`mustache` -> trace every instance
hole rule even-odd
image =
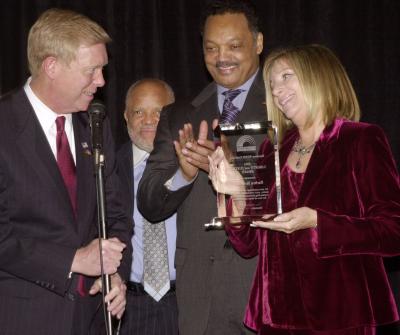
[[[147,130],[154,131],[157,129],[157,126],[143,126],[139,129],[143,130]]]
[[[239,64],[237,63],[231,62],[221,61],[217,61],[216,63],[216,67],[218,68],[223,67],[236,66]]]

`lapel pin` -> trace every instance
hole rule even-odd
[[[89,151],[89,147],[87,143],[88,142],[81,142],[82,148],[83,148],[83,152],[86,156],[87,155],[91,156],[92,154],[90,150]]]

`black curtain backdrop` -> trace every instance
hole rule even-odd
[[[84,13],[102,25],[114,40],[109,46],[109,65],[105,68],[106,86],[99,91],[97,97],[103,99],[107,105],[117,146],[128,139],[122,114],[124,106],[124,94],[131,83],[145,76],[159,77],[169,82],[175,91],[178,99],[194,97],[210,79],[202,60],[201,38],[199,33],[200,13],[204,1],[198,0],[30,0],[2,0],[0,6],[0,95],[23,84],[28,76],[26,56],[26,42],[29,29],[41,12],[52,7],[68,8]],[[255,0],[263,28],[265,45],[264,54],[276,46],[291,44],[320,43],[330,47],[340,58],[348,71],[359,98],[363,113],[362,120],[382,125],[388,136],[398,165],[400,161],[400,79],[400,1],[396,0]]]
[[[49,8],[56,7],[72,9],[87,15],[102,25],[114,40],[109,46],[109,63],[105,70],[106,86],[99,91],[97,97],[103,99],[107,106],[117,147],[128,139],[123,118],[125,92],[131,83],[145,76],[154,76],[165,80],[171,84],[178,99],[194,97],[209,80],[202,58],[201,39],[199,32],[200,14],[204,1],[197,0],[2,0],[0,6],[0,95],[23,84],[28,76],[26,57],[26,42],[29,29],[40,13]],[[320,43],[329,47],[339,56],[347,70],[360,100],[363,121],[379,124],[386,132],[399,167],[400,160],[400,46],[400,0],[255,0],[264,33],[264,55],[275,46],[293,44]],[[392,262],[389,266],[394,280],[399,282],[399,262]]]

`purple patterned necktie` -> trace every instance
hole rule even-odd
[[[222,124],[232,124],[234,123],[236,118],[240,111],[232,102],[243,90],[239,89],[235,89],[237,90],[229,90],[222,93],[225,97],[225,99],[223,103],[222,113],[220,117],[219,123]]]
[[[65,131],[65,116],[61,116],[56,118],[56,123],[57,133],[56,137],[57,159],[57,163],[65,184],[66,188],[67,188],[74,215],[76,218],[77,212],[77,199],[76,194],[77,190],[76,175],[76,168]],[[78,277],[78,282],[77,291],[81,296],[85,296],[86,292],[84,282],[84,278],[81,274]]]

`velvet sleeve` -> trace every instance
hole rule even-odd
[[[330,257],[357,254],[371,254],[383,256],[391,256],[400,254],[400,192],[398,172],[386,138],[383,132],[379,127],[370,125],[353,135],[357,137],[347,149],[347,154],[335,159],[348,159],[352,163],[345,165],[351,168],[350,174],[351,188],[343,189],[343,197],[346,197],[346,192],[355,192],[358,202],[359,214],[341,212],[339,208],[335,211],[317,207],[318,257]]]
[[[258,236],[257,231],[259,230],[253,228],[248,225],[243,225],[239,227],[235,227],[225,226],[225,229],[228,235],[230,241],[234,248],[242,257],[249,258],[253,257],[258,255]]]

